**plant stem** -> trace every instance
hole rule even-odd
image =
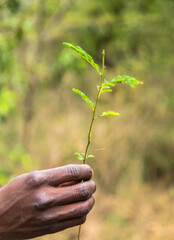
[[[86,164],[86,160],[88,151],[91,141],[91,135],[93,124],[95,119],[95,115],[98,103],[100,96],[101,88],[102,90],[103,77],[105,65],[105,51],[103,48],[102,57],[103,55],[102,60],[102,72],[99,72],[100,76],[100,84],[98,90],[96,99],[94,107],[91,121],[88,132],[87,144],[86,146],[85,153],[83,161],[83,164]],[[80,240],[81,226],[80,224],[78,234],[78,240]]]
[[[80,240],[81,228],[82,225],[79,226],[78,236],[78,240]]]
[[[105,56],[105,50],[103,50],[102,56],[103,54],[102,67],[102,72],[98,74],[100,74],[100,84],[99,86],[97,95],[94,107],[91,121],[88,133],[88,139],[85,151],[84,159],[83,160],[83,164],[87,163],[86,162],[86,159],[88,151],[89,146],[91,142],[91,135],[93,124],[94,123],[96,110],[98,103],[100,95],[101,87],[102,89],[103,77],[104,72]]]

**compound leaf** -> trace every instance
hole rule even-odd
[[[80,95],[85,102],[89,104],[88,105],[92,108],[93,111],[95,105],[94,104],[83,92],[77,89],[73,88],[72,90],[74,90],[72,91]]]
[[[125,83],[129,84],[133,89],[134,87],[135,89],[136,85],[141,84],[143,83],[139,81],[132,77],[125,75],[122,76],[118,76],[118,77],[111,80],[110,83],[117,84],[115,83],[120,83],[125,84]]]
[[[99,68],[98,64],[96,64],[91,56],[87,53],[79,46],[75,46],[72,44],[67,42],[63,42],[63,46],[64,45],[74,50],[75,51],[93,67],[99,72]]]

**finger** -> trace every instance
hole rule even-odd
[[[9,238],[12,240],[12,239],[14,240],[19,239],[23,240],[25,239],[34,238],[48,234],[50,234],[58,232],[66,229],[72,227],[83,224],[86,220],[86,216],[81,217],[72,219],[65,220],[58,223],[50,224],[49,224],[46,226],[40,226],[39,231],[38,229],[33,231],[27,232],[23,234],[22,239],[21,237],[21,233],[15,233],[15,238],[11,237]]]
[[[35,196],[35,201],[34,206],[35,210],[37,210],[41,211],[47,209],[51,207],[63,205],[81,201],[86,200],[92,196],[96,189],[95,183],[91,180],[88,181],[79,183],[75,185],[64,187],[59,187],[55,188],[49,186],[43,187],[38,191],[37,192]]]
[[[67,182],[76,181],[87,180],[91,179],[92,175],[92,169],[87,165],[79,165],[71,164],[69,165],[68,165],[53,169],[43,171],[46,178],[47,178],[48,184],[56,186],[63,183]]]
[[[59,187],[62,187],[74,185],[81,182],[81,180],[77,180],[79,181],[73,181],[60,184],[59,183]],[[94,176],[94,172],[92,168],[92,178]]]
[[[48,185],[57,186],[64,183],[74,181],[78,181],[87,180],[91,179],[92,175],[92,170],[88,165],[84,164],[79,165],[71,164],[72,165],[68,165],[56,168],[45,170],[39,171],[35,171],[26,175],[26,183],[27,187],[39,187],[37,186],[48,184]]]
[[[53,198],[55,202],[53,203],[56,205],[62,205],[76,202],[85,200],[91,197],[92,195],[96,190],[96,185],[94,181],[90,180],[89,181],[83,182],[70,186],[68,186],[56,189],[53,189],[53,192],[51,193],[52,197],[52,200]]]
[[[91,197],[91,198],[85,201],[80,202],[71,204],[64,206],[55,207],[42,212],[39,215],[39,224],[43,226],[47,226],[51,224],[57,223],[65,220],[77,218],[82,217],[87,215],[93,207],[95,202],[93,197]],[[31,223],[37,225],[37,222],[33,222]]]
[[[50,234],[58,232],[64,230],[68,228],[74,227],[80,225],[82,225],[86,220],[86,216],[82,217],[73,219],[66,220],[59,223],[57,223],[53,225],[47,229],[45,234]]]

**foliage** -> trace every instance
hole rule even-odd
[[[89,129],[88,134],[88,141],[86,146],[85,153],[79,154],[81,153],[75,153],[78,157],[79,160],[83,160],[83,162],[85,165],[87,157],[88,158],[92,156],[88,154],[88,150],[91,140],[91,134],[94,120],[98,117],[102,117],[112,115],[120,115],[120,114],[113,111],[109,111],[105,112],[98,116],[96,116],[96,110],[98,103],[100,97],[102,93],[112,91],[110,88],[115,86],[118,82],[123,84],[128,83],[134,89],[136,85],[141,84],[141,82],[132,77],[128,76],[119,76],[115,78],[110,81],[105,80],[103,81],[104,70],[105,66],[105,52],[103,49],[102,69],[100,72],[99,67],[99,66],[95,64],[95,63],[92,57],[84,51],[81,47],[72,45],[72,44],[63,42],[64,45],[74,50],[79,53],[82,57],[83,58],[94,67],[99,74],[100,78],[100,85],[97,86],[98,90],[96,99],[94,104],[83,92],[79,91],[81,90],[75,89],[73,87],[73,91],[81,96],[83,100],[85,100],[90,107],[91,107],[93,114],[92,113],[92,118]]]
[[[0,186],[2,186],[8,183],[9,181],[10,180],[18,174],[20,170],[24,171],[25,172],[34,170],[34,167],[37,167],[37,163],[36,159],[29,154],[21,145],[17,144],[11,149],[9,149],[6,145],[1,143],[0,148],[0,158],[1,162],[0,175]]]
[[[0,119],[4,119],[6,117],[12,112],[15,110],[16,106],[17,94],[15,92],[11,91],[7,88],[3,87],[0,92]]]

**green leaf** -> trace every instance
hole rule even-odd
[[[98,64],[95,63],[92,57],[88,54],[79,46],[75,46],[70,43],[66,42],[63,42],[63,46],[64,45],[74,50],[75,51],[93,67],[99,72],[99,68]]]
[[[110,89],[110,86],[104,86],[106,85],[102,86],[102,89]]]
[[[74,154],[81,157],[81,154],[77,152],[74,153]]]
[[[77,89],[73,88],[72,90],[74,90],[72,91],[80,95],[84,101],[86,101],[88,104],[92,109],[93,110],[95,105],[94,104],[83,92]]]
[[[87,155],[86,159],[87,158],[93,158],[95,156],[93,155]]]
[[[101,94],[105,92],[112,92],[112,90],[110,89],[107,89],[103,90],[99,93]]]
[[[104,116],[115,115],[121,115],[119,113],[112,111],[106,111],[108,112],[103,112],[100,116],[100,117]]]
[[[73,154],[77,155],[77,158],[82,161],[84,158],[80,153],[76,152]]]
[[[141,84],[143,84],[143,82],[141,82],[132,77],[126,75],[122,76],[118,76],[118,77],[113,79],[109,82],[113,83],[117,84],[115,83],[120,83],[124,84],[127,83],[133,88],[137,87],[136,86],[136,85]]]

